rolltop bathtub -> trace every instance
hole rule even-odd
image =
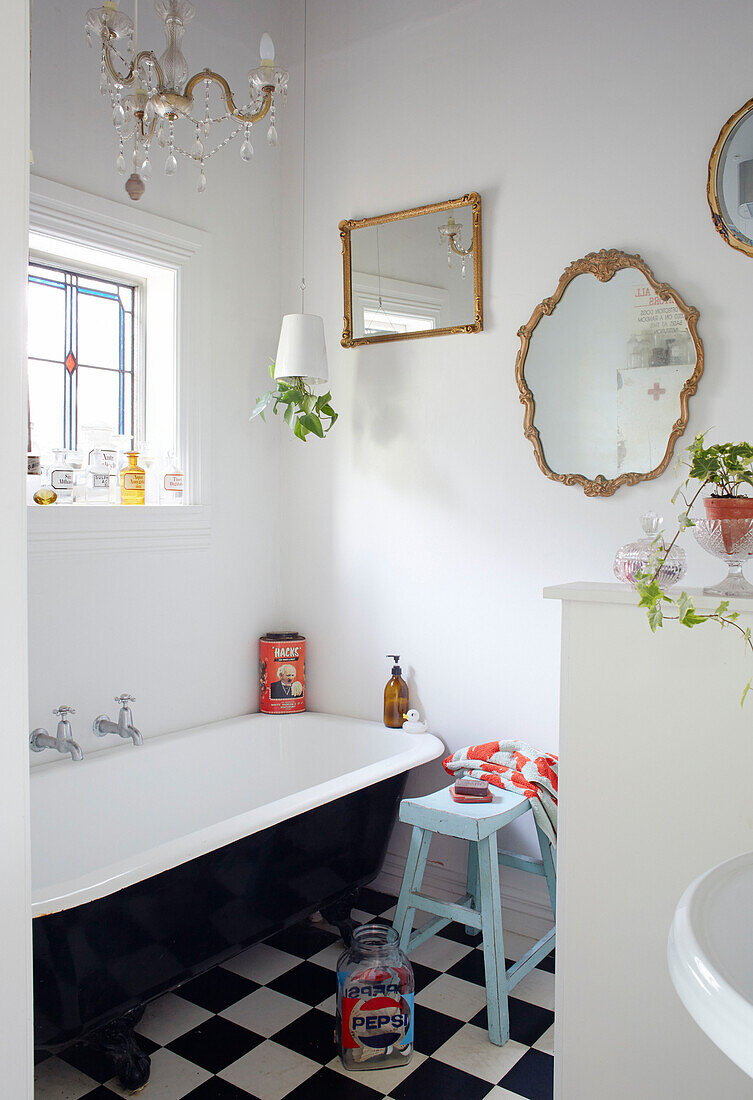
[[[35,1046],[52,1051],[93,1032],[107,1031],[107,1025],[281,928],[341,899],[378,874],[408,770],[441,755],[443,744],[431,734],[405,734],[372,722],[308,712],[291,716],[252,715],[145,740],[143,746],[119,745],[88,754],[82,764],[58,760],[32,769],[32,887],[35,990]]]

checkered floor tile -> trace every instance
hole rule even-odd
[[[416,950],[413,961],[416,980],[414,1055],[408,1067],[346,1074],[336,1057],[333,1038],[335,968],[342,945],[335,931],[325,924],[308,921],[280,933],[151,1004],[138,1027],[140,1042],[153,1061],[150,1082],[139,1095],[144,1100],[391,1100],[491,1100],[520,1097],[530,1100],[551,1100],[553,1083],[553,960],[551,956],[522,981],[510,999],[511,1040],[501,1048],[488,1043],[482,956],[478,938],[469,936],[460,925],[452,925]],[[35,1100],[109,1100],[130,1095],[112,1078],[105,1059],[79,1044],[55,1056],[41,1057],[36,1068]],[[361,892],[359,918],[390,920],[396,899],[368,888]],[[509,961],[525,953],[531,941],[509,933],[504,940]]]

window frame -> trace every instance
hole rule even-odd
[[[146,308],[147,281],[144,277],[121,271],[108,264],[100,267],[78,260],[72,261],[30,246],[29,251],[29,266],[33,264],[68,273],[112,282],[116,279],[123,285],[131,286],[135,289],[133,308],[133,388],[132,392],[134,439],[148,438],[145,434],[146,417],[147,361],[145,314]],[[30,235],[39,233],[37,229],[31,229]]]
[[[175,349],[175,439],[186,477],[186,503],[178,509],[156,505],[133,509],[115,505],[50,507],[28,507],[28,540],[31,554],[78,553],[82,550],[102,551],[152,548],[203,549],[209,546],[211,535],[209,448],[208,443],[211,409],[209,372],[201,368],[207,363],[207,275],[201,253],[209,238],[206,232],[32,175],[30,183],[29,232],[174,270],[176,283]],[[62,261],[59,256],[50,258],[59,265]]]

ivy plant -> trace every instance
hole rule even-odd
[[[257,403],[249,419],[260,417],[264,422],[266,410],[271,406],[275,416],[280,406],[284,407],[283,418],[298,439],[305,441],[310,434],[322,438],[331,429],[338,417],[331,405],[331,395],[329,391],[319,397],[314,393],[303,378],[293,378],[288,381],[277,378],[274,389],[257,398]],[[269,366],[270,377],[274,380],[274,361]]]
[[[639,598],[639,606],[646,609],[650,629],[654,632],[667,621],[674,620],[688,628],[712,621],[718,623],[722,629],[729,626],[738,632],[753,656],[753,644],[750,627],[744,629],[737,621],[740,614],[729,610],[729,601],[723,599],[713,611],[700,614],[696,609],[692,598],[685,590],[672,597],[661,588],[658,580],[661,569],[682,531],[695,525],[689,511],[705,487],[713,486],[715,496],[737,497],[743,485],[753,485],[753,445],[746,442],[705,446],[704,432],[695,437],[681,462],[689,471],[685,482],[679,486],[672,498],[672,503],[682,496],[686,508],[678,514],[678,528],[670,543],[666,545],[661,531],[654,540],[646,569],[636,575],[635,585]],[[741,707],[753,686],[753,676],[745,685],[741,699]],[[689,501],[686,492],[695,481],[698,485]],[[669,608],[675,609],[676,613],[668,615]]]
[[[697,435],[686,451],[687,457],[682,463],[688,467],[689,473],[684,485],[680,487],[673,498],[673,503],[679,494],[684,496],[684,489],[694,480],[699,481],[700,485],[694,499],[706,485],[712,485],[714,490],[712,495],[727,498],[739,496],[742,486],[753,486],[753,445],[747,442],[719,444],[705,447],[705,432]]]

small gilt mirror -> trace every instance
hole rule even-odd
[[[712,152],[709,164],[707,195],[714,225],[724,241],[732,247],[753,257],[753,100],[749,100],[727,121],[721,131]]]
[[[572,263],[564,272],[553,295],[537,305],[529,322],[518,329],[521,345],[516,362],[516,376],[524,411],[524,433],[533,446],[537,463],[546,476],[567,485],[580,485],[588,496],[611,496],[619,487],[658,477],[669,466],[675,443],[687,426],[689,397],[695,393],[703,368],[703,347],[697,332],[698,310],[688,306],[671,286],[658,282],[640,256],[605,249]]]
[[[344,326],[341,344],[345,347],[453,333],[476,333],[483,329],[481,237],[481,197],[473,192],[456,199],[369,218],[342,221],[339,227],[342,244],[344,291]]]

